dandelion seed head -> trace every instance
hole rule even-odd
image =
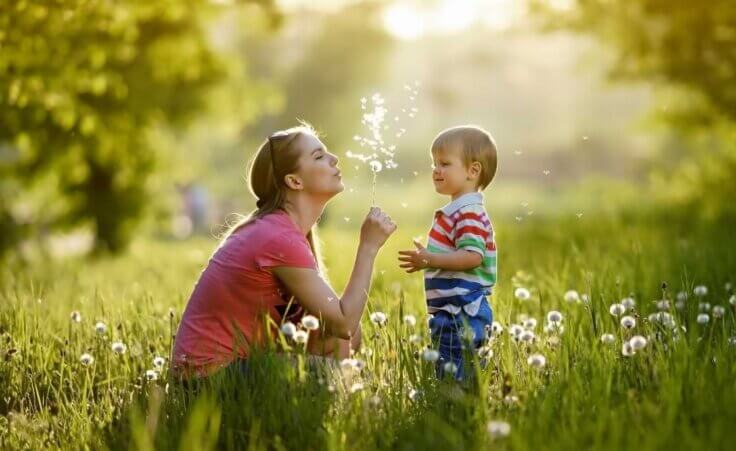
[[[100,335],[104,335],[107,331],[107,325],[103,322],[97,322],[95,325],[95,329],[96,333]]]
[[[712,312],[711,312],[714,319],[718,319],[723,317],[725,313],[725,309],[723,306],[717,305],[712,308]]]
[[[736,295],[731,295],[729,299],[729,303],[733,306],[736,306]]]
[[[281,327],[281,332],[287,337],[293,337],[293,336],[297,330],[296,326],[291,322],[285,322]]]
[[[540,369],[546,366],[546,359],[544,355],[540,354],[536,353],[538,354],[533,354],[528,357],[527,360],[528,365],[534,368]]]
[[[436,350],[432,349],[428,349],[423,352],[422,357],[425,361],[432,362],[436,362],[439,358],[439,352]]]
[[[457,372],[458,368],[456,364],[452,362],[446,362],[443,366],[443,368],[444,372],[451,375],[455,375]]]
[[[80,356],[80,361],[83,365],[87,366],[92,364],[94,362],[94,358],[91,354],[85,353]]]
[[[621,318],[620,323],[623,328],[627,329],[631,329],[635,327],[636,325],[636,321],[634,317],[630,316],[625,316]]]
[[[635,308],[636,304],[635,300],[631,297],[627,297],[621,300],[621,305],[623,305],[626,309],[631,311]]]
[[[378,311],[370,314],[370,321],[375,324],[379,326],[383,326],[385,325],[387,321],[387,317],[385,313]]]
[[[311,315],[306,315],[302,318],[301,322],[302,326],[306,329],[311,331],[312,330],[317,330],[319,327],[319,321],[315,316]]]
[[[625,341],[622,346],[622,355],[626,357],[629,357],[634,355],[636,351],[635,350],[630,342],[631,341]]]
[[[493,335],[498,335],[503,332],[504,329],[502,324],[498,321],[494,321],[491,326],[491,331]]]
[[[524,330],[518,337],[520,341],[527,343],[529,343],[535,340],[536,336],[535,335],[532,331],[528,330]]]
[[[704,297],[708,294],[708,290],[706,286],[704,285],[699,285],[694,288],[693,292],[696,296],[700,297]]]
[[[111,346],[112,351],[120,355],[125,354],[126,350],[127,352],[127,347],[124,343],[120,342],[113,342]]]
[[[507,422],[503,421],[489,421],[487,425],[487,431],[489,435],[492,440],[500,439],[509,435],[511,430],[511,426]]]
[[[711,307],[711,304],[707,302],[700,302],[698,305],[698,307],[699,311],[703,312],[707,312],[710,311]]]
[[[522,324],[525,329],[529,330],[533,330],[536,328],[537,324],[537,320],[534,318],[526,318],[528,319],[524,320]]]
[[[646,347],[647,343],[647,339],[644,337],[640,335],[636,335],[629,340],[629,342],[631,346],[634,351],[638,351]]]
[[[563,319],[563,315],[558,311],[553,310],[553,311],[548,312],[547,317],[547,321],[550,323],[558,323],[562,321]]]
[[[306,331],[302,330],[297,330],[293,333],[292,338],[296,343],[300,344],[304,344],[307,342],[308,338],[308,334]]]
[[[531,296],[530,292],[527,288],[521,287],[515,288],[514,295],[518,300],[524,301],[529,300]]]
[[[609,333],[606,333],[601,336],[601,342],[605,344],[613,344],[615,341],[615,337],[614,335]]]
[[[656,301],[656,305],[657,309],[661,311],[665,311],[670,309],[670,303],[667,299],[664,299]]]
[[[421,343],[422,339],[420,335],[416,334],[413,334],[409,336],[409,342],[413,344],[417,344]]]
[[[577,302],[581,300],[579,294],[576,290],[569,290],[565,292],[564,296],[564,300],[569,303]]]
[[[77,323],[81,322],[82,318],[81,313],[77,311],[72,311],[70,315],[70,317],[71,321]]]
[[[364,390],[364,384],[360,382],[356,382],[352,384],[349,390],[350,393],[352,394],[357,393]]]
[[[145,373],[145,377],[147,381],[154,381],[158,380],[159,376],[159,372],[155,370],[147,370]]]
[[[404,324],[410,327],[414,327],[416,324],[416,318],[412,315],[408,314],[403,317]]]
[[[705,325],[710,321],[710,318],[708,314],[706,313],[702,313],[697,315],[697,319],[696,319],[698,324]]]
[[[613,303],[609,308],[609,313],[614,316],[617,317],[625,313],[626,312],[626,308],[623,304],[617,303]]]
[[[511,336],[518,339],[520,336],[524,331],[523,327],[520,325],[516,324],[512,324],[509,328],[509,332]]]
[[[160,356],[156,356],[153,360],[153,366],[157,369],[162,369],[165,364],[165,358]]]

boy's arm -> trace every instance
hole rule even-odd
[[[446,253],[433,253],[427,250],[422,244],[415,240],[414,243],[417,249],[412,251],[399,251],[399,255],[400,267],[411,273],[428,267],[453,271],[463,271],[475,268],[482,264],[482,255],[472,250],[466,250],[462,249]]]

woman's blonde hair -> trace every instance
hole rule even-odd
[[[220,245],[224,244],[228,237],[244,226],[277,210],[283,210],[286,199],[287,188],[284,179],[287,174],[296,172],[299,168],[298,162],[302,151],[297,144],[301,136],[307,135],[317,137],[317,133],[312,126],[305,122],[301,122],[299,126],[279,131],[269,136],[260,146],[249,165],[248,175],[249,189],[256,199],[256,209],[246,216],[240,215],[234,224],[230,226],[221,239]],[[306,236],[321,273],[322,264],[317,235],[316,226],[313,226]]]

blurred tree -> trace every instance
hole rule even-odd
[[[0,233],[0,254],[17,240],[6,237],[18,236],[20,208],[17,197],[41,183],[53,188],[58,195],[33,218],[54,229],[88,223],[94,227],[96,251],[118,251],[124,248],[150,197],[148,177],[157,164],[157,150],[148,138],[152,128],[163,126],[179,127],[203,107],[211,88],[228,76],[228,66],[211,44],[208,22],[219,10],[207,0],[121,0],[113,2],[98,0],[72,0],[39,2],[22,1],[0,2],[0,183]],[[252,2],[271,5],[271,0]]]
[[[619,2],[604,0],[572,0],[562,9],[558,0],[530,0],[531,8],[549,29],[568,29],[592,35],[615,50],[616,58],[611,71],[613,79],[636,79],[649,81],[668,97],[657,109],[657,115],[664,118],[679,141],[665,149],[656,165],[659,171],[655,170],[656,186],[672,193],[672,197],[680,206],[693,206],[693,212],[703,212],[712,219],[728,217],[736,221],[736,205],[732,200],[736,185],[733,175],[736,168],[736,145],[733,138],[736,133],[736,3],[732,0],[710,0],[699,2],[684,0],[634,0]],[[677,152],[684,147],[688,152]]]

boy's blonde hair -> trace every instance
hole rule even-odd
[[[473,162],[479,162],[481,166],[481,171],[477,186],[484,190],[490,184],[494,177],[497,169],[497,150],[495,142],[491,135],[486,131],[480,127],[472,125],[465,125],[449,128],[439,133],[432,144],[431,151],[432,154],[440,150],[449,150],[458,149],[462,151],[466,168]]]

